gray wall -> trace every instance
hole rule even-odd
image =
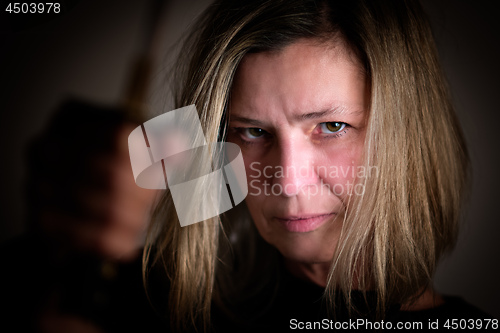
[[[23,189],[25,175],[24,152],[28,141],[42,130],[51,112],[66,95],[74,95],[93,101],[111,103],[118,101],[122,93],[130,65],[140,45],[140,33],[146,8],[147,1],[103,1],[81,0],[69,13],[32,29],[14,35],[0,34],[0,59],[1,63],[0,90],[0,150],[2,154],[0,166],[1,183],[0,192],[0,242],[13,237],[25,231]],[[428,10],[433,23],[443,64],[450,83],[456,106],[469,144],[474,172],[473,188],[459,242],[455,251],[441,262],[435,280],[438,290],[445,293],[461,295],[469,301],[500,318],[500,284],[500,270],[498,266],[500,250],[500,220],[497,213],[500,183],[498,150],[500,117],[498,104],[500,69],[500,40],[498,36],[500,25],[491,1],[477,1],[425,0],[424,4]],[[209,1],[173,1],[167,13],[162,57],[172,48],[176,40]],[[156,87],[156,100],[161,101],[162,90]],[[164,71],[158,70],[157,81],[161,82]]]

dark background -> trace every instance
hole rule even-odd
[[[5,31],[6,2],[1,2],[0,31],[0,175],[0,243],[20,234],[26,229],[25,218],[24,183],[26,178],[25,149],[30,140],[42,131],[54,109],[66,96],[75,96],[91,101],[110,104],[118,102],[123,93],[132,62],[140,49],[141,37],[148,1],[88,0],[66,1],[67,7],[61,14],[38,19],[35,25],[16,32]],[[443,66],[449,81],[455,103],[469,146],[473,169],[473,184],[458,245],[454,252],[442,260],[435,278],[435,285],[440,292],[458,295],[495,316],[500,318],[500,267],[500,221],[498,217],[500,176],[499,175],[500,111],[498,98],[500,94],[500,25],[494,1],[424,0],[424,4],[432,21]],[[163,45],[158,54],[160,66],[155,71],[155,82],[151,97],[153,108],[151,116],[172,108],[171,103],[165,102],[166,91],[162,84],[169,74],[163,69],[176,53],[176,41],[189,27],[193,20],[210,1],[204,0],[172,1],[167,11],[163,30]]]

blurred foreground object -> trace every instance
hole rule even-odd
[[[4,317],[20,326],[16,331],[57,332],[133,332],[141,330],[154,331],[162,325],[148,301],[143,288],[140,257],[142,241],[155,192],[139,188],[133,180],[126,138],[133,127],[121,109],[101,107],[78,101],[70,101],[63,104],[55,114],[45,132],[33,142],[28,152],[28,177],[27,186],[29,234],[3,245],[0,259],[8,270],[3,275],[2,298],[8,309]]]
[[[94,106],[83,102],[71,101],[64,104],[60,110],[56,113],[46,131],[31,147],[28,160],[29,168],[28,192],[29,218],[31,226],[69,251],[73,250],[92,253],[106,259],[126,261],[137,257],[142,246],[141,242],[152,203],[154,192],[138,188],[133,179],[129,158],[126,138],[133,127],[132,123],[126,121],[122,110]]]
[[[148,4],[150,10],[143,38],[142,52],[134,62],[124,96],[118,107],[106,107],[75,99],[64,102],[55,113],[44,132],[34,140],[28,151],[27,201],[28,205],[28,233],[3,245],[0,249],[0,260],[7,269],[3,274],[0,295],[6,309],[2,314],[3,324],[17,332],[111,332],[166,331],[164,323],[151,307],[143,287],[140,256],[150,211],[156,192],[139,188],[134,181],[128,152],[127,137],[136,126],[144,121],[146,108],[145,104],[158,34],[160,20],[166,0],[151,0]]]

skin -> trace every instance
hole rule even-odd
[[[241,147],[245,163],[249,192],[246,203],[253,220],[261,236],[284,256],[287,267],[294,275],[322,286],[326,286],[330,265],[339,237],[344,216],[343,208],[352,193],[353,176],[352,169],[356,170],[360,162],[363,149],[369,105],[369,88],[361,66],[357,59],[341,41],[331,45],[321,44],[314,40],[300,40],[276,52],[266,52],[249,54],[244,57],[236,74],[231,96],[228,141],[236,143]],[[426,292],[421,298],[425,304],[418,302],[418,308],[408,307],[404,310],[425,309],[427,303],[437,304],[434,298]],[[340,172],[333,174],[334,167]]]
[[[325,286],[330,263],[339,235],[343,218],[342,209],[348,197],[347,188],[354,181],[351,171],[359,164],[363,147],[368,104],[368,91],[365,78],[355,58],[340,44],[333,47],[326,47],[313,41],[303,40],[289,46],[278,52],[267,52],[247,55],[241,63],[236,76],[231,97],[229,141],[239,144],[242,149],[249,186],[249,194],[245,200],[257,228],[263,238],[282,253],[291,271],[320,285]],[[326,218],[318,217],[320,225],[306,227],[305,233],[299,224],[316,224],[307,217],[329,214]],[[342,130],[334,132],[335,122],[347,123]],[[331,177],[332,166],[345,171]],[[261,136],[256,127],[265,131]]]

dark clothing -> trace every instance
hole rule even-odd
[[[164,310],[154,311],[143,289],[140,260],[127,264],[105,263],[98,259],[81,255],[63,259],[53,257],[49,244],[34,236],[27,236],[2,245],[1,251],[2,275],[1,279],[2,323],[5,327],[14,327],[16,332],[37,331],[39,319],[48,308],[54,307],[62,313],[81,317],[93,323],[105,332],[169,332],[169,322]],[[341,301],[336,308],[336,318],[329,318],[321,298],[325,289],[295,277],[286,271],[282,270],[278,288],[271,287],[262,294],[245,303],[239,309],[239,319],[231,318],[215,304],[212,308],[212,332],[282,332],[313,328],[325,331],[342,328],[363,330],[380,327],[381,322],[374,319],[375,300],[373,294],[368,294],[368,306],[364,302],[360,293],[354,292],[354,303],[363,315],[349,314]],[[391,322],[393,330],[398,323],[421,323],[421,327],[414,325],[413,329],[427,329],[431,324],[443,329],[445,324],[479,328],[480,323],[484,329],[490,316],[459,298],[447,296],[443,305],[423,311],[408,312],[400,311],[398,306],[390,307],[383,323]],[[166,300],[168,291],[157,281],[153,281],[151,292],[156,300]],[[489,320],[488,328],[494,328],[494,322]],[[451,319],[468,319],[461,321],[452,322]],[[469,318],[480,320],[471,322]]]
[[[321,297],[325,289],[313,284],[299,279],[282,269],[282,277],[272,305],[269,310],[259,317],[243,316],[238,320],[229,321],[223,313],[215,307],[212,320],[216,332],[285,332],[311,329],[321,331],[336,330],[340,329],[355,330],[380,331],[386,329],[394,330],[400,326],[404,329],[412,329],[417,330],[433,328],[448,329],[466,328],[483,329],[488,325],[488,329],[499,329],[498,320],[460,298],[451,296],[444,296],[445,303],[430,309],[419,311],[401,311],[399,304],[388,308],[384,322],[375,318],[376,298],[374,293],[367,293],[367,303],[360,291],[354,291],[352,297],[353,303],[359,311],[358,313],[348,313],[345,303],[341,300],[337,303],[335,317],[328,315]],[[250,306],[242,312],[250,313],[254,307]],[[260,304],[262,308],[266,303],[256,300],[254,304]]]

